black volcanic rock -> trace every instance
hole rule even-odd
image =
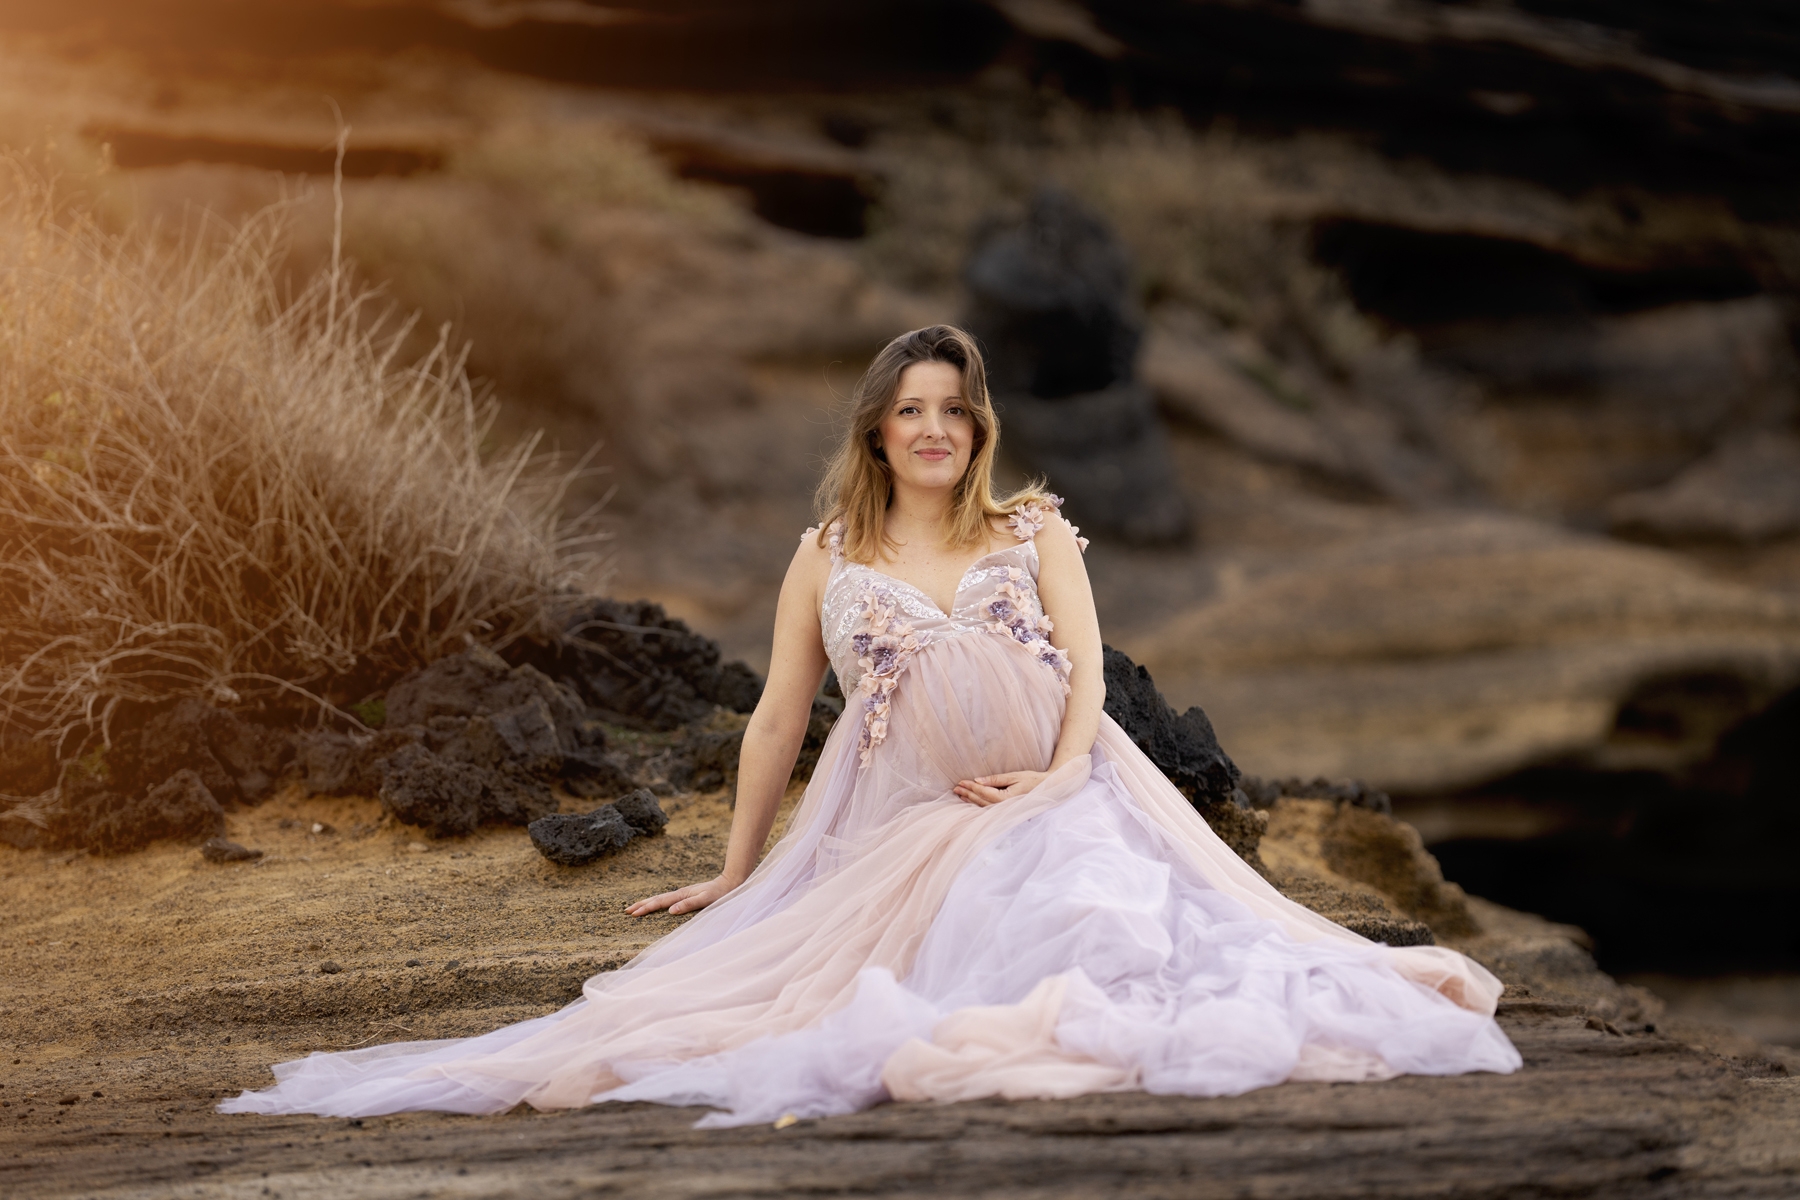
[[[675,747],[666,774],[669,784],[682,790],[709,791],[735,783],[744,734],[743,730],[717,730],[698,728],[689,731],[681,743]]]
[[[182,769],[141,797],[113,791],[108,775],[78,762],[67,765],[59,785],[58,810],[49,825],[47,843],[56,846],[81,847],[100,853],[123,853],[162,839],[198,842],[224,832],[224,810],[197,772]]]
[[[593,799],[608,795],[617,795],[632,788],[635,782],[630,772],[612,756],[597,750],[579,750],[563,755],[562,785],[573,795]]]
[[[716,705],[736,712],[751,712],[761,695],[762,680],[742,662],[722,662],[717,644],[670,617],[656,603],[597,598],[586,602],[568,616],[562,637],[554,642],[523,645],[516,652],[525,662],[579,690],[586,702],[606,719],[637,728],[668,730],[706,718]]]
[[[383,764],[388,757],[405,746],[423,744],[424,730],[416,728],[384,729],[372,735],[357,735],[335,730],[305,731],[294,736],[295,768],[303,787],[311,794],[377,794],[383,780]]]
[[[1098,391],[1131,377],[1142,330],[1127,301],[1132,269],[1123,245],[1102,220],[1059,189],[1043,188],[1034,196],[1023,223],[991,225],[981,234],[963,273],[972,298],[968,322],[982,342],[990,389],[1001,395],[1025,394],[1050,399]]]
[[[389,687],[385,700],[385,720],[388,727],[425,725],[435,717],[469,717],[503,712],[534,704],[543,705],[543,722],[572,728],[585,717],[580,698],[572,689],[549,678],[529,664],[514,666],[480,645],[441,659]]]
[[[963,274],[971,296],[965,323],[982,344],[990,386],[1001,420],[1003,445],[1069,499],[1080,521],[1141,544],[1184,537],[1188,527],[1186,504],[1177,485],[1167,437],[1150,393],[1133,379],[1141,328],[1130,294],[1130,264],[1122,244],[1104,223],[1060,190],[1044,188],[1035,195],[1023,222],[991,224],[979,235]]]
[[[194,698],[186,698],[152,714],[140,724],[121,730],[107,756],[114,784],[119,790],[133,792],[154,787],[178,771],[194,771],[219,803],[256,803],[267,797],[293,757],[291,738],[285,731],[268,728]]]
[[[588,600],[571,621],[571,637],[526,653],[536,660],[509,663],[481,645],[459,652],[402,678],[355,710],[381,728],[304,730],[267,726],[188,697],[122,721],[113,746],[61,764],[44,746],[12,736],[0,767],[9,803],[0,817],[0,841],[21,847],[79,846],[113,854],[162,838],[204,839],[220,832],[226,806],[261,801],[282,778],[295,778],[311,793],[377,795],[396,818],[439,837],[463,835],[486,823],[527,824],[556,808],[554,787],[595,799],[629,793],[637,783],[623,758],[609,751],[602,718],[641,728],[674,729],[713,715],[718,706],[747,711],[760,698],[761,680],[742,663],[722,663],[716,643],[667,618],[655,604]],[[675,773],[717,785],[736,769],[736,739],[696,729],[677,746]],[[647,833],[667,821],[653,801],[631,809]]]
[[[296,757],[306,786],[315,792],[377,792],[394,816],[438,836],[464,835],[485,822],[525,824],[555,807],[550,785],[557,780],[576,795],[616,794],[633,786],[629,773],[606,752],[605,732],[572,686],[552,679],[530,664],[510,665],[482,646],[443,659],[395,683],[385,695],[384,728],[371,734],[324,731],[299,735]]]
[[[1240,771],[1219,745],[1210,721],[1197,705],[1178,715],[1160,694],[1147,670],[1108,645],[1103,648],[1106,691],[1105,710],[1204,816],[1218,806],[1240,807],[1236,797]]]
[[[522,774],[445,758],[418,744],[404,747],[383,761],[383,779],[379,794],[383,805],[404,823],[422,827],[433,837],[464,836],[485,823],[527,824],[555,807],[549,787]]]
[[[641,835],[659,835],[668,824],[668,817],[663,811],[655,794],[647,789],[639,788],[615,801],[614,806],[629,825]]]
[[[1153,544],[1179,538],[1188,527],[1187,507],[1174,475],[1169,440],[1150,391],[1135,382],[1122,382],[1100,391],[1050,400],[1017,393],[997,401],[1007,446],[1048,479],[1051,488],[1070,499],[1070,513],[1082,525],[1106,531],[1134,544]]]
[[[616,806],[608,804],[586,814],[557,814],[545,816],[530,823],[528,831],[534,845],[544,857],[559,865],[573,867],[583,866],[622,849],[637,835],[637,831]]]

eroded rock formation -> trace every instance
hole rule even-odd
[[[1202,699],[1239,762],[1255,773],[1364,778],[1385,789],[1419,792],[1469,786],[1536,763],[1587,755],[1598,762],[1633,734],[1617,725],[1628,699],[1652,680],[1721,672],[1752,682],[1768,701],[1800,682],[1800,605],[1790,597],[1718,581],[1666,553],[1564,532],[1519,519],[1472,515],[1409,520],[1372,536],[1353,538],[1221,593],[1128,648],[1178,697]],[[1711,747],[1696,744],[1683,752],[1704,756]]]
[[[1101,219],[1060,190],[1042,189],[1034,197],[1022,223],[994,225],[980,235],[963,274],[971,298],[967,324],[983,345],[989,385],[1001,417],[1003,448],[1065,495],[1080,520],[1134,542],[1153,543],[1181,538],[1188,530],[1187,506],[1176,485],[1166,437],[1150,393],[1134,377],[1141,328],[1130,298],[1130,264],[1123,246]]]

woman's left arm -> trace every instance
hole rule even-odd
[[[1052,619],[1051,644],[1067,653],[1071,664],[1070,690],[1056,748],[1047,772],[1009,772],[960,782],[954,790],[961,799],[980,805],[995,803],[1034,788],[1045,776],[1075,758],[1089,753],[1096,739],[1105,699],[1102,645],[1091,587],[1073,528],[1059,514],[1049,517],[1035,538],[1040,562],[1038,589],[1045,612]]]

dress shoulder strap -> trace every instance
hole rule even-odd
[[[839,519],[833,521],[826,529],[826,545],[834,565],[844,562],[843,545],[843,521]],[[821,527],[814,526],[807,529],[802,536],[802,543],[817,536]]]
[[[1033,542],[1049,517],[1060,509],[1064,502],[1061,497],[1047,493],[1040,497],[1034,497],[1025,501],[1010,515],[1008,523],[1016,537],[1023,542]],[[1071,532],[1075,534],[1078,546],[1084,554],[1090,540],[1079,536],[1079,529],[1071,524]]]

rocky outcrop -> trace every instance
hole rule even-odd
[[[120,853],[166,837],[201,841],[222,831],[226,808],[262,802],[284,780],[293,779],[309,792],[378,795],[394,818],[440,837],[465,835],[486,822],[525,824],[557,810],[559,790],[577,797],[619,796],[636,786],[631,763],[608,749],[603,720],[656,729],[702,721],[720,708],[753,708],[762,682],[742,664],[721,662],[717,644],[695,634],[651,604],[592,600],[578,612],[565,641],[523,648],[519,658],[543,663],[555,678],[530,661],[510,663],[479,644],[422,668],[354,707],[364,727],[305,730],[261,722],[190,699],[150,711],[136,723],[122,722],[111,746],[60,766],[43,743],[13,738],[6,745],[0,777],[13,790],[0,817],[0,840],[22,847],[65,846]],[[679,743],[666,764],[681,779],[714,787],[735,770],[736,743],[697,731]]]
[[[152,841],[166,839],[199,843],[222,833],[225,825],[224,809],[197,771],[181,769],[141,796],[114,790],[104,767],[77,762],[68,766],[59,785],[58,806],[47,827],[46,843],[55,846],[79,846],[101,853],[121,853]]]
[[[1667,542],[1723,542],[1751,544],[1800,533],[1800,438],[1784,429],[1745,435],[1734,439],[1661,486],[1620,496],[1610,503],[1606,512],[1613,529],[1626,535]]]
[[[1035,195],[1023,223],[993,225],[979,237],[963,274],[971,298],[966,324],[982,343],[1005,448],[1067,498],[1081,520],[1135,542],[1151,543],[1184,537],[1188,527],[1187,507],[1177,488],[1166,432],[1160,424],[1151,394],[1133,377],[1141,330],[1129,300],[1130,265],[1122,245],[1102,221],[1063,192],[1047,188]]]
[[[1106,689],[1105,710],[1198,810],[1214,831],[1239,856],[1261,869],[1257,848],[1265,823],[1251,810],[1247,797],[1236,787],[1241,773],[1219,744],[1206,714],[1196,705],[1179,714],[1169,706],[1145,668],[1132,662],[1126,654],[1107,646],[1103,648]]]
[[[1334,884],[1354,893],[1372,888],[1408,919],[1422,923],[1440,937],[1468,936],[1477,930],[1461,888],[1446,881],[1437,861],[1427,852],[1417,831],[1409,825],[1369,809],[1336,801],[1282,798],[1272,808],[1259,850],[1275,881],[1286,890],[1299,881]]]
[[[1103,650],[1106,693],[1105,710],[1202,813],[1217,806],[1240,803],[1236,793],[1240,772],[1221,747],[1206,714],[1196,705],[1179,714],[1164,699],[1147,669],[1134,663],[1122,652],[1106,645]]]
[[[707,717],[716,706],[739,712],[751,712],[761,694],[762,680],[741,662],[723,661],[717,642],[691,631],[684,622],[668,617],[660,606],[646,601],[632,602],[598,598],[587,601],[568,617],[560,640],[519,647],[517,658],[578,689],[585,702],[605,719],[639,728],[672,729]]]
[[[1395,519],[1231,586],[1127,647],[1179,702],[1202,701],[1236,760],[1255,774],[1362,778],[1385,790],[1418,792],[1469,786],[1540,762],[1607,758],[1615,744],[1644,740],[1619,722],[1627,702],[1649,682],[1701,675],[1734,677],[1769,700],[1800,682],[1800,606],[1788,597],[1717,581],[1670,555],[1506,517],[1469,514]]]
[[[525,824],[556,809],[553,787],[561,781],[578,794],[623,790],[630,782],[624,767],[606,754],[605,732],[570,685],[553,680],[529,664],[510,665],[487,649],[478,646],[440,660],[390,686],[381,706],[381,730],[373,733],[323,732],[301,735],[298,760],[302,785],[314,792],[375,791],[396,818],[440,837],[462,835],[487,822]]]
[[[533,844],[546,859],[561,866],[572,867],[584,866],[621,849],[637,834],[613,805],[604,805],[588,814],[557,814],[541,817],[531,822],[527,828]]]
[[[557,807],[553,794],[542,782],[522,772],[499,771],[434,753],[421,743],[408,744],[382,761],[383,778],[378,793],[385,808],[399,821],[424,828],[433,838],[466,835],[485,823],[525,824]]]
[[[1213,330],[1175,328],[1169,321],[1152,327],[1145,340],[1140,369],[1142,380],[1171,418],[1201,427],[1264,459],[1307,469],[1331,478],[1368,486],[1380,482],[1354,441],[1344,439],[1344,430],[1320,418],[1310,395],[1282,382],[1278,369],[1260,349]]]
[[[287,768],[293,753],[287,734],[194,699],[186,699],[122,729],[105,755],[113,786],[129,794],[155,787],[179,771],[193,771],[221,804],[256,803],[267,795]]]

